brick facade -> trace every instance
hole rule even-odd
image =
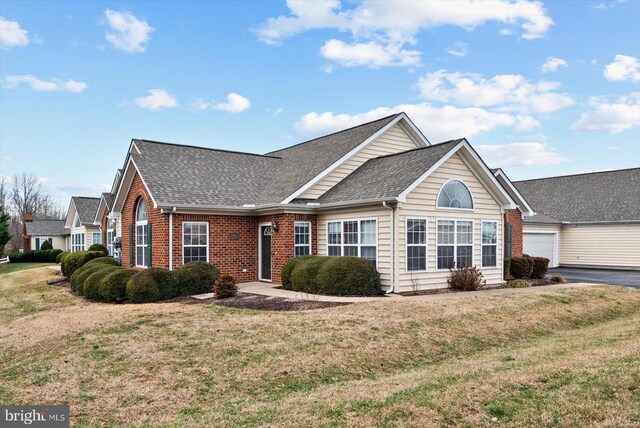
[[[511,209],[505,211],[504,217],[505,231],[506,231],[506,226],[507,224],[511,225],[512,239],[512,257],[521,257],[523,254],[523,227],[522,212],[518,209]],[[505,240],[506,238],[506,232],[505,233]]]

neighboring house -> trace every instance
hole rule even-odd
[[[445,287],[450,268],[464,263],[479,267],[490,286],[502,283],[505,218],[521,220],[526,207],[521,208],[466,140],[462,139],[431,145],[405,114],[401,113],[263,155],[227,151],[133,139],[127,154],[109,217],[116,220],[115,231],[121,233],[123,265],[172,269],[196,259],[215,263],[223,273],[232,275],[240,281],[280,281],[280,268],[291,257],[307,254],[362,257],[377,265],[385,290],[397,292]],[[101,216],[94,212],[92,220],[103,217],[109,205],[105,196]]]
[[[110,256],[120,256],[115,252],[119,251],[114,246],[114,240],[117,236],[121,236],[120,226],[112,214],[113,200],[122,176],[122,170],[119,169],[116,173],[112,187],[110,192],[102,193],[98,207],[96,211],[93,224],[99,226],[102,236],[102,241],[107,248]]]
[[[525,254],[550,258],[552,266],[640,269],[640,168],[572,175],[514,182],[515,187],[522,193],[535,209],[537,215],[525,218],[523,236]]]
[[[95,215],[101,198],[81,197],[73,196],[71,200],[66,219],[65,226],[70,230],[70,234],[67,245],[68,250],[74,252],[88,249],[93,243],[102,243],[100,228],[94,224]]]
[[[25,251],[34,250],[39,250],[44,242],[47,241],[51,242],[53,248],[65,250],[67,249],[66,243],[71,231],[65,227],[65,220],[40,220],[25,216],[26,238],[29,243],[29,247],[24,249]]]

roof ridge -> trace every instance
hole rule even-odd
[[[265,155],[256,153],[245,152],[223,149],[191,145],[166,142],[144,139],[134,138],[133,141],[137,141],[146,142],[154,144],[166,145],[171,146],[192,148],[206,150],[220,152],[230,153],[246,155],[276,159],[282,159],[281,157]]]
[[[591,175],[607,173],[612,173],[617,172],[628,171],[637,169],[640,170],[640,167],[631,167],[629,168],[625,168],[613,170],[599,171],[588,172],[563,175],[546,177],[537,178],[524,180],[513,181],[513,183],[522,183],[526,182],[546,180],[562,178],[573,177],[587,175]]]
[[[327,134],[316,137],[312,139],[308,140],[289,146],[279,149],[268,152],[267,155],[270,153],[278,152],[309,143],[324,138],[344,132],[346,132],[363,126],[368,125],[394,117],[403,114],[403,112],[400,112],[374,120],[357,125],[337,131]]]
[[[81,196],[72,196],[72,199],[100,199],[100,197]]]
[[[384,155],[369,159],[370,160],[380,159],[385,158],[401,155],[412,152],[422,150],[429,149],[447,144],[455,142],[459,142],[463,140],[463,138],[460,138],[438,143],[423,147],[419,147],[400,152],[387,154],[388,155]]]

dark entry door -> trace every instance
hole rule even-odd
[[[260,227],[260,242],[261,246],[260,265],[261,266],[260,273],[260,280],[272,280],[272,271],[271,248],[272,239],[271,238],[272,227],[269,225],[265,225]]]

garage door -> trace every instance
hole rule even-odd
[[[544,257],[550,259],[550,266],[554,266],[555,254],[555,234],[535,233],[523,233],[523,252],[531,256],[538,257]]]

